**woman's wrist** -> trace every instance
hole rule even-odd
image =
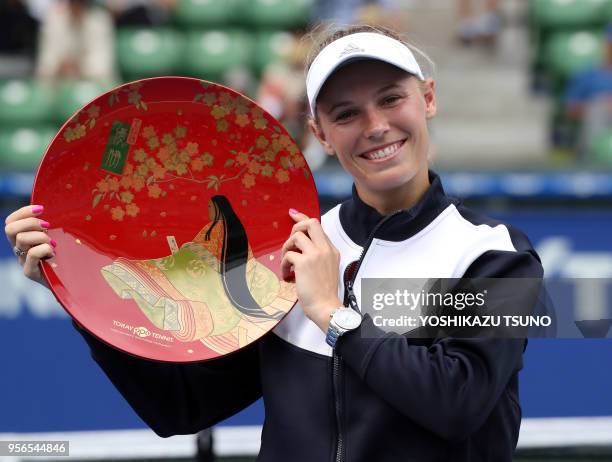
[[[325,333],[326,333],[328,329],[331,316],[334,310],[335,310],[342,306],[342,301],[337,297],[326,302],[322,303],[315,307],[310,308],[308,311],[310,314],[309,318]]]

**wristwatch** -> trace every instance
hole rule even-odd
[[[339,337],[359,327],[362,320],[362,314],[352,309],[343,306],[332,311],[326,337],[327,344],[334,348]]]

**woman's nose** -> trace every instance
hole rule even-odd
[[[369,139],[375,139],[383,137],[389,129],[389,125],[387,119],[382,112],[376,109],[372,109],[367,111],[365,120],[366,126],[364,132],[365,137]]]

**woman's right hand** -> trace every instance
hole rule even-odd
[[[14,252],[18,258],[26,277],[47,287],[48,286],[40,270],[40,261],[55,256],[54,249],[57,243],[47,235],[50,224],[39,217],[44,211],[44,207],[39,205],[29,205],[21,208],[15,211],[8,216],[5,221],[5,232]],[[23,255],[18,256],[19,250],[23,251]]]

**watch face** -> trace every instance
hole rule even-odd
[[[361,315],[352,309],[341,309],[336,312],[334,316],[334,320],[342,329],[351,330],[356,328],[360,325],[361,321]]]

